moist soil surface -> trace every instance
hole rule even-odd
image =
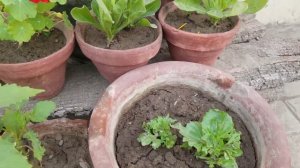
[[[48,35],[42,33],[38,35],[34,35],[30,41],[22,44],[22,46],[19,46],[19,44],[15,42],[5,41],[1,41],[0,44],[0,64],[3,63],[23,63],[32,61],[40,59],[46,57],[64,47],[66,43],[66,40],[64,34],[60,31],[56,29],[55,29]]]
[[[143,131],[142,127],[143,123],[148,121],[158,116],[164,116],[168,114],[184,125],[190,121],[197,121],[201,120],[205,112],[212,108],[216,108],[228,112],[233,119],[236,129],[242,133],[241,138],[241,148],[243,151],[243,155],[237,158],[239,168],[256,168],[256,155],[251,136],[243,122],[236,113],[231,111],[222,104],[196,90],[186,86],[165,86],[159,88],[153,89],[142,98],[133,104],[121,117],[117,128],[115,145],[116,143],[116,154],[118,163],[121,168],[204,168],[208,168],[204,161],[197,159],[193,156],[193,152],[185,150],[180,147],[180,144],[182,137],[178,134],[177,144],[171,149],[160,148],[154,151],[150,146],[143,147],[137,140],[137,138]]]
[[[185,26],[181,28],[181,30],[194,33],[205,34],[216,33],[225,32],[231,30],[237,23],[237,18],[235,17],[228,18],[218,21],[220,22],[216,25],[215,25],[211,22],[209,17],[207,15],[203,15],[195,13],[188,13],[180,10],[176,10],[173,12],[169,13],[165,20],[167,24],[168,24],[176,28],[180,28],[183,24],[187,24]]]
[[[110,46],[107,46],[107,42],[106,37],[104,33],[91,26],[88,26],[85,35],[85,41],[90,44],[97,47],[102,48],[118,50],[122,50],[136,48],[148,45],[149,44],[156,40],[158,36],[157,29],[152,28],[148,27],[139,27],[129,28],[125,29],[118,33],[112,42],[111,42]]]
[[[54,135],[48,135],[44,136],[42,140],[41,139],[43,145],[46,149],[46,152],[43,158],[42,162],[43,168],[92,168],[92,164],[89,153],[88,146],[88,142],[87,137],[83,137],[72,135],[52,134]]]

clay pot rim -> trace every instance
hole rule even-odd
[[[62,23],[59,23],[54,27],[63,33],[66,40],[66,44],[61,48],[53,53],[45,57],[35,60],[29,62],[19,63],[11,63],[13,64],[8,63],[2,64],[4,63],[0,63],[0,66],[7,67],[12,67],[27,66],[35,64],[42,64],[52,58],[56,57],[60,57],[59,53],[64,50],[66,50],[69,46],[73,45],[73,44],[75,40],[74,30],[73,26],[69,28],[70,27],[65,26],[65,24],[61,22]],[[70,34],[70,38],[67,38],[66,34],[61,30],[63,26],[64,27],[67,29]]]
[[[157,28],[156,29],[158,34],[156,39],[150,43],[146,45],[139,47],[128,49],[121,50],[109,49],[102,48],[94,46],[88,43],[84,40],[83,35],[80,31],[80,26],[85,26],[90,25],[85,23],[76,22],[75,31],[76,40],[80,43],[83,43],[88,47],[94,50],[100,50],[104,52],[108,52],[107,51],[112,53],[115,54],[127,52],[131,52],[137,50],[145,50],[149,48],[150,46],[155,45],[155,44],[160,42],[162,38],[163,34],[162,27],[159,21],[154,17],[149,17],[152,18],[157,26]]]
[[[204,34],[201,34],[189,32],[177,29],[174,27],[166,23],[165,20],[168,15],[171,11],[171,9],[167,9],[173,7],[177,9],[179,8],[174,4],[173,0],[172,2],[169,2],[162,7],[159,12],[158,17],[159,20],[162,26],[163,27],[170,30],[178,33],[183,34],[187,36],[192,36],[202,38],[210,38],[215,37],[224,36],[228,34],[232,34],[238,31],[239,28],[241,23],[240,24],[240,20],[239,16],[232,16],[237,18],[237,22],[236,24],[231,30],[224,32]],[[163,11],[166,11],[167,13],[167,14],[164,18],[163,15]]]

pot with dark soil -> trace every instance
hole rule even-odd
[[[65,79],[66,63],[73,50],[75,38],[72,26],[68,24],[68,21],[63,22],[63,14],[51,11],[51,7],[55,5],[52,3],[46,8],[48,4],[44,3],[45,8],[37,8],[39,3],[21,1],[20,4],[8,4],[8,6],[4,3],[4,7],[0,9],[5,11],[5,15],[12,16],[3,18],[4,22],[0,24],[4,28],[6,33],[1,33],[0,36],[1,41],[0,44],[0,80],[6,83],[16,83],[25,86],[29,86],[46,90],[47,91],[37,96],[37,98],[45,99],[54,97],[62,90]],[[18,15],[14,13],[9,13],[10,10],[6,10],[6,7],[11,7],[17,8],[21,5],[25,5],[30,9],[18,10],[22,13]]]
[[[253,3],[249,3],[249,1],[245,1],[241,2],[232,0],[228,1],[220,0],[222,1],[208,1],[200,0],[196,1],[192,0],[176,0],[163,6],[159,13],[159,20],[162,25],[169,47],[172,58],[179,61],[187,61],[209,65],[213,65],[216,61],[218,57],[225,47],[230,44],[239,29],[240,23],[238,15],[242,13],[254,13],[263,7],[267,1],[263,0]]]
[[[224,143],[235,142],[235,147],[219,150],[228,154],[228,158],[235,157],[238,167],[256,168],[291,167],[287,138],[283,128],[268,104],[259,94],[249,87],[234,81],[233,77],[213,68],[199,64],[183,62],[164,62],[146,66],[132,71],[124,75],[109,86],[93,112],[89,127],[89,147],[92,160],[95,167],[111,167],[115,168],[136,167],[193,167],[197,168],[208,167],[207,163],[209,163],[195,147],[198,143],[189,143],[191,139],[208,137],[203,130],[209,124],[213,130],[215,124],[206,121],[212,110],[225,114],[226,121],[217,128],[230,128],[231,132],[229,137],[235,139],[231,140],[225,139]],[[157,136],[158,138],[167,137],[165,143],[147,135],[150,140],[141,136],[148,129],[155,136],[155,130],[147,128],[160,128],[158,132],[170,129],[169,133],[173,136]],[[146,124],[161,117],[171,118],[171,126],[167,129],[165,124]],[[183,128],[188,128],[192,122],[196,125],[191,134],[185,133]],[[199,150],[212,149],[206,148],[201,143]],[[182,142],[188,142],[189,149],[181,148],[187,144]],[[213,148],[214,153],[220,148]],[[179,127],[177,123],[181,123]],[[211,142],[215,142],[212,138]]]
[[[122,4],[123,1],[116,2],[113,4],[100,5],[95,1],[91,4],[95,6],[92,11],[98,16],[91,14],[87,7],[75,8],[71,11],[72,16],[77,20],[77,23],[75,31],[77,40],[82,51],[92,61],[99,71],[110,83],[123,74],[133,69],[147,64],[149,60],[157,54],[160,48],[162,39],[162,30],[158,21],[154,18],[148,18],[146,17],[154,15],[160,6],[160,0],[149,1],[146,3],[142,0],[135,1],[129,0],[127,4]],[[94,10],[98,9],[109,12],[102,14],[97,14],[100,13]],[[111,3],[109,0],[103,3]]]

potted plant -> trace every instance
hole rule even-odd
[[[26,87],[20,87],[14,84],[0,86],[0,108],[4,108],[5,113],[0,118],[0,167],[7,168],[51,167],[62,167],[66,166],[73,167],[79,166],[80,164],[91,165],[89,154],[87,148],[87,120],[77,120],[59,119],[48,121],[46,121],[48,116],[54,111],[56,106],[54,102],[48,101],[38,101],[32,109],[24,108],[30,98],[44,91],[43,90]],[[75,151],[77,155],[73,155]]]
[[[243,13],[249,14],[254,13],[266,6],[267,0],[244,0],[240,1],[234,0],[176,0],[167,4],[159,11],[159,20],[162,25],[169,47],[171,55],[175,60],[182,61],[187,61],[209,65],[213,65],[224,48],[229,45],[238,31],[240,23],[238,16]]]
[[[161,166],[170,167],[207,167],[206,163],[193,156],[200,149],[199,158],[207,156],[202,153],[207,152],[211,155],[218,153],[217,156],[224,156],[225,160],[236,157],[238,166],[243,167],[269,168],[278,167],[291,168],[291,163],[287,140],[284,130],[278,119],[267,103],[259,94],[249,87],[234,81],[233,77],[213,68],[199,64],[184,62],[163,62],[146,66],[132,71],[122,76],[109,86],[100,101],[95,108],[92,114],[89,127],[89,148],[92,160],[95,168],[106,167],[118,168],[134,166],[139,167],[157,167]],[[168,122],[172,124],[171,136],[167,135],[167,144],[156,150],[149,146],[142,146],[137,139],[143,140],[140,136],[144,133],[143,124],[153,120],[157,117],[168,115],[172,119],[155,126],[162,132],[168,130]],[[222,128],[230,132],[234,146],[225,150],[221,148],[206,148],[197,143],[210,137],[204,129],[211,125],[216,126],[224,121]],[[207,115],[213,120],[208,122],[205,117],[210,109],[220,109],[215,111],[222,114],[219,110],[226,112],[215,120],[216,115]],[[190,134],[185,134],[185,128],[196,128],[191,130],[194,139],[199,137],[203,140],[193,143]],[[159,144],[164,144],[152,137],[155,147]],[[173,135],[177,136],[177,141],[173,147],[173,140]],[[238,151],[239,141],[243,154]],[[190,149],[181,149],[182,144]],[[230,118],[227,114],[231,116],[234,125],[234,129]],[[190,125],[190,120],[196,126]],[[150,129],[153,134],[158,133]],[[182,123],[179,127],[176,122]],[[145,124],[144,128],[150,128]],[[228,153],[223,155],[222,151]],[[229,142],[228,139],[222,142]],[[215,142],[212,138],[211,142]]]
[[[75,30],[76,38],[83,53],[94,63],[98,70],[107,80],[111,82],[123,74],[133,69],[147,64],[149,60],[157,54],[160,48],[162,39],[162,31],[159,22],[154,18],[148,18],[148,16],[153,16],[160,6],[160,0],[152,0],[148,1],[140,0],[131,0],[107,1],[93,0],[91,3],[91,12],[85,5],[81,8],[74,8],[70,13],[77,22]]]
[[[64,83],[66,67],[66,62],[73,50],[74,44],[74,36],[73,29],[67,18],[66,13],[58,13],[51,10],[53,8],[59,3],[62,4],[66,3],[66,0],[35,0],[9,1],[1,0],[0,3],[1,10],[0,23],[0,48],[1,52],[0,57],[0,80],[6,83],[16,83],[20,85],[43,89],[46,91],[38,95],[38,98],[44,99],[53,97],[58,94],[63,87]]]

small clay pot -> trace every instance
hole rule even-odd
[[[240,26],[240,22],[238,17],[236,17],[237,23],[234,28],[229,31],[221,33],[203,34],[199,34],[183,31],[171,26],[165,22],[165,20],[168,14],[178,9],[176,5],[171,1],[164,6],[160,9],[158,18],[163,28],[164,34],[168,42],[170,53],[172,58],[178,61],[185,61],[198,63],[208,65],[213,65],[226,46],[230,44],[238,31]]]
[[[70,56],[74,48],[74,44],[75,40],[74,32],[72,28],[67,28],[62,22],[55,27],[64,33],[66,40],[66,44],[64,47],[48,56],[37,60],[25,63],[11,64],[0,64],[0,81],[7,83],[15,83],[22,86],[29,86],[33,88],[42,89],[46,91],[38,95],[36,98],[41,99],[48,99],[53,97],[57,95],[62,89],[64,85],[67,60]]]
[[[150,59],[154,57],[158,52],[161,46],[162,40],[162,30],[161,26],[157,20],[153,18],[157,27],[157,32],[158,36],[156,40],[149,44],[145,46],[137,48],[124,50],[118,50],[106,49],[93,46],[85,42],[85,32],[88,25],[79,23],[76,24],[75,32],[78,43],[84,55],[88,57],[94,64],[98,70],[101,75],[106,79],[111,82],[118,78],[118,77],[131,70],[142,66],[146,65]]]
[[[234,78],[230,75],[211,67],[195,63],[181,62],[172,61],[174,62],[165,62],[153,64],[134,70],[122,76],[109,86],[100,101],[96,106],[92,114],[88,131],[89,135],[89,148],[91,157],[95,168],[118,168],[115,152],[115,141],[116,129],[119,119],[126,110],[131,107],[134,103],[145,95],[151,89],[167,85],[185,85],[198,90],[205,94],[222,103],[237,114],[243,120],[253,139],[256,152],[257,168],[291,168],[291,161],[286,134],[283,127],[267,102],[255,91],[250,87],[234,81]]]

